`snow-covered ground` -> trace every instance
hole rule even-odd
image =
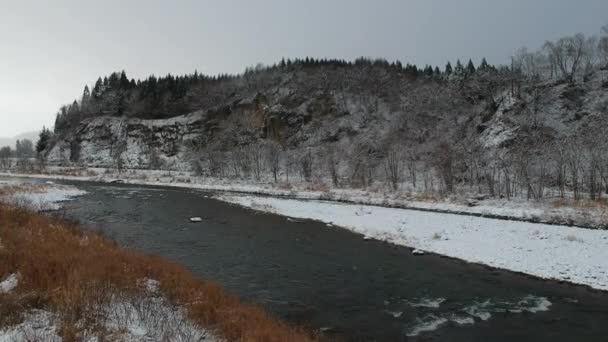
[[[166,186],[214,191],[232,192],[258,194],[289,198],[323,200],[379,206],[457,213],[508,219],[596,228],[608,228],[608,207],[597,205],[578,206],[574,203],[554,198],[547,198],[541,201],[527,200],[523,198],[501,199],[475,199],[471,201],[472,196],[462,195],[441,199],[425,198],[424,194],[405,188],[396,192],[388,190],[385,185],[369,189],[331,188],[316,189],[309,184],[293,180],[289,183],[275,183],[270,180],[254,181],[250,179],[222,179],[194,176],[188,171],[142,170],[125,170],[121,172],[112,169],[98,168],[77,168],[49,167],[46,174],[34,174],[0,173],[0,176],[27,177],[49,179],[104,182],[120,181],[128,184]]]
[[[248,195],[224,195],[216,196],[221,200],[261,211],[271,212],[299,219],[311,219],[346,228],[360,234],[365,238],[372,238],[429,252],[549,279],[555,279],[589,286],[602,290],[608,290],[608,231],[561,226],[423,211],[337,203],[326,201],[308,201]]]
[[[93,330],[83,327],[82,341],[93,342],[107,340],[127,342],[167,341],[189,341],[210,342],[221,341],[204,329],[194,324],[187,319],[183,310],[169,303],[158,291],[158,282],[147,279],[142,282],[145,292],[140,296],[117,295],[106,303],[93,308],[102,319],[100,323],[104,329],[97,327]],[[46,310],[33,310],[24,314],[23,322],[13,326],[0,328],[0,342],[41,341],[58,342],[63,341],[58,334],[61,318]],[[4,290],[0,295],[12,292],[17,287],[17,275],[13,274],[0,283],[0,288]],[[99,333],[103,330],[103,340]]]
[[[0,195],[0,199],[8,203],[25,207],[39,211],[48,211],[57,210],[62,207],[62,203],[70,200],[76,197],[86,194],[86,192],[77,188],[72,186],[58,185],[50,183],[38,185],[30,184],[22,184],[15,182],[0,184],[0,189],[3,187],[9,187],[14,188],[6,195]]]

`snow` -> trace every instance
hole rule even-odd
[[[542,278],[562,280],[608,291],[608,231],[478,217],[403,209],[366,206],[319,201],[307,201],[247,195],[218,195],[218,199],[250,208],[300,219],[312,219],[340,226],[362,235],[423,251],[435,253],[471,262],[527,274]]]
[[[286,187],[272,182],[256,181],[241,179],[221,179],[197,176],[193,176],[190,172],[157,170],[129,170],[122,172],[104,168],[89,168],[84,171],[80,170],[80,176],[61,174],[67,172],[71,174],[75,172],[73,168],[49,167],[48,171],[54,174],[32,174],[0,173],[0,176],[49,179],[56,180],[91,181],[110,183],[115,182],[137,185],[166,186],[181,188],[238,193],[244,193],[303,199],[327,200],[368,205],[404,208],[485,216],[494,216],[498,218],[582,226],[587,227],[606,227],[606,209],[599,207],[577,207],[571,203],[565,205],[555,205],[556,198],[547,197],[541,201],[530,201],[523,198],[476,200],[478,205],[470,207],[466,198],[447,198],[439,200],[421,200],[416,198],[416,190],[403,185],[401,190],[387,192],[382,189],[348,189],[310,190],[308,184],[295,182]]]
[[[170,340],[175,341],[202,341],[206,342],[219,341],[208,331],[191,322],[182,309],[171,304],[163,297],[156,294],[158,282],[151,280],[145,280],[146,285],[151,287],[146,295],[137,297],[117,296],[107,303],[100,305],[95,311],[101,314],[104,318],[104,326],[111,333],[110,340],[119,340],[129,342]],[[93,332],[89,332],[89,341],[98,341],[97,337]]]
[[[91,304],[96,306],[94,310],[100,323],[104,329],[83,327],[81,322],[76,325],[83,330],[78,340],[90,342],[109,340],[117,340],[125,342],[141,342],[166,340],[177,341],[194,341],[209,342],[222,341],[215,337],[208,331],[189,321],[182,309],[171,304],[162,296],[158,292],[159,282],[151,279],[145,279],[141,283],[148,291],[140,296],[114,294],[107,302],[100,304]],[[63,341],[58,334],[58,328],[61,324],[61,318],[50,312],[42,310],[33,310],[26,313],[23,322],[17,325],[0,329],[0,342],[33,341]],[[104,336],[99,335],[99,331],[104,331]]]
[[[61,203],[71,200],[75,197],[84,195],[86,192],[73,187],[60,186],[58,187],[47,187],[39,192],[20,192],[11,196],[10,201],[15,204],[22,204],[32,209],[41,211],[56,210],[60,209],[62,207]]]
[[[22,183],[13,181],[5,184],[0,184],[0,187],[7,185],[14,187],[18,187],[17,191],[14,191],[10,194],[0,198],[9,203],[25,207],[39,211],[48,211],[57,210],[62,207],[62,203],[71,200],[76,197],[86,194],[87,192],[72,186],[58,185],[48,182],[43,185],[37,185]]]
[[[10,275],[7,278],[1,282],[0,283],[0,294],[6,294],[11,292],[17,287],[18,283],[18,274],[14,273]]]
[[[58,322],[56,316],[46,311],[40,310],[33,310],[25,315],[24,320],[21,324],[3,329],[0,329],[0,342],[19,342],[34,341],[57,342],[61,342],[62,340],[58,333]]]
[[[191,220],[190,221],[194,223],[201,222],[204,220],[200,217],[193,217],[189,219]]]

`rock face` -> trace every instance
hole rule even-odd
[[[189,115],[163,120],[146,120],[130,118],[102,117],[86,120],[81,123],[75,133],[58,141],[49,151],[47,157],[47,162],[51,164],[62,165],[75,163],[90,167],[114,167],[118,164],[126,168],[135,168],[154,167],[161,163],[169,168],[179,169],[185,167],[187,158],[185,155],[188,150],[187,145],[195,142],[204,131],[202,112],[196,112]]]

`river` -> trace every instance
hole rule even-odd
[[[200,191],[159,187],[61,182],[75,185],[89,193],[66,204],[66,215],[78,220],[90,229],[98,230],[122,244],[152,254],[160,255],[180,263],[202,278],[214,281],[246,300],[257,303],[286,321],[324,332],[332,338],[349,341],[608,341],[608,293],[588,289],[584,287],[544,280],[433,255],[413,256],[410,249],[363,238],[344,229],[308,220],[295,220],[271,214],[259,213],[213,199],[211,194]],[[201,224],[188,222],[192,216],[203,217]]]

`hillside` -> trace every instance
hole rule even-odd
[[[453,70],[450,64],[443,71],[429,66],[422,70],[410,65],[361,59],[351,62],[306,60],[250,69],[238,76],[205,77],[196,74],[180,77],[150,78],[142,82],[129,81],[123,72],[98,81],[92,92],[85,89],[82,101],[63,108],[58,115],[54,140],[45,153],[50,165],[78,165],[92,167],[186,170],[201,175],[226,178],[274,179],[288,182],[296,177],[302,181],[339,187],[368,187],[378,183],[394,189],[406,187],[414,191],[450,193],[458,186],[467,186],[473,191],[501,197],[523,196],[540,199],[550,190],[579,198],[584,191],[592,198],[600,197],[604,188],[608,192],[608,162],[603,135],[608,122],[608,70],[597,67],[571,77],[543,76],[549,69],[539,69],[532,75],[524,68],[495,67],[483,62],[477,69],[471,62],[465,67],[459,61]]]

